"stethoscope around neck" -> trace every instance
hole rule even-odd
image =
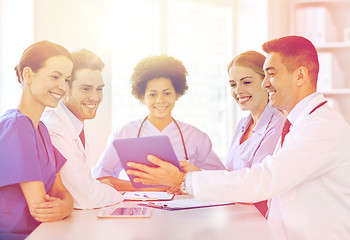
[[[181,138],[183,146],[186,159],[187,162],[189,160],[188,157],[186,148],[182,132],[178,124],[174,118],[172,118],[172,119],[177,127],[179,131]],[[148,118],[148,115],[147,115],[142,122],[139,128],[139,129],[137,137],[140,137],[141,130],[144,123]]]

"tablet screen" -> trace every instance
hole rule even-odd
[[[131,169],[127,165],[128,161],[144,164],[153,167],[157,167],[147,160],[147,155],[151,154],[165,161],[169,162],[178,167],[181,172],[182,170],[172,145],[168,136],[164,135],[159,136],[153,136],[147,137],[133,138],[117,139],[113,141],[113,144],[121,162],[125,170]],[[133,180],[134,176],[130,175],[129,174],[129,178],[132,184],[135,188],[154,187],[158,187],[163,185],[145,185],[141,183],[135,183]]]

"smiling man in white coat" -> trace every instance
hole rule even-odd
[[[273,155],[265,157],[261,163],[248,168],[236,171],[202,171],[190,172],[185,175],[172,165],[155,157],[149,157],[150,161],[160,167],[154,168],[134,163],[129,163],[130,168],[137,168],[142,171],[128,170],[128,174],[132,174],[138,176],[135,181],[147,184],[165,184],[171,186],[180,186],[183,190],[193,194],[196,199],[203,201],[255,202],[269,199],[268,221],[280,221],[284,226],[289,240],[305,239],[309,240],[326,239],[350,239],[350,127],[341,114],[330,107],[322,94],[316,92],[319,67],[316,49],[310,41],[302,37],[296,36],[287,36],[264,43],[263,48],[267,55],[264,65],[265,77],[262,85],[268,91],[270,103],[273,107],[284,111],[288,114],[285,126],[282,132],[280,141]]]
[[[89,147],[85,140],[84,125],[85,120],[94,118],[100,103],[103,97],[103,90],[104,84],[101,72],[104,68],[104,64],[100,58],[89,50],[84,49],[72,53],[73,65],[72,78],[69,83],[69,91],[56,108],[52,108],[46,109],[41,119],[47,127],[53,144],[67,160],[66,164],[61,168],[60,173],[63,183],[74,199],[74,208],[81,209],[87,209],[98,208],[114,204],[123,200],[121,194],[117,191],[107,182],[101,182],[95,179],[91,174],[91,167],[87,164],[89,157]]]

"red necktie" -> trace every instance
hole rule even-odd
[[[266,214],[267,216],[268,207],[267,200],[265,200],[263,201],[254,203],[255,206],[263,216],[267,219]]]
[[[83,128],[79,136],[84,147],[85,149],[85,139],[84,128]]]
[[[283,145],[283,143],[286,135],[289,133],[291,124],[287,118],[284,125],[284,126],[282,130],[281,141],[281,148]]]
[[[286,120],[282,131],[281,142],[281,148],[283,145],[283,143],[286,135],[289,133],[291,124],[287,118]],[[328,102],[326,101],[325,101],[321,103],[314,108],[309,114],[311,114],[316,110]]]

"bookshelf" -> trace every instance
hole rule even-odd
[[[319,57],[320,69],[318,84],[318,91],[323,93],[330,103],[334,107],[343,113],[350,124],[350,32],[350,0],[291,0],[291,33],[298,35],[305,36],[313,42],[318,52]]]

